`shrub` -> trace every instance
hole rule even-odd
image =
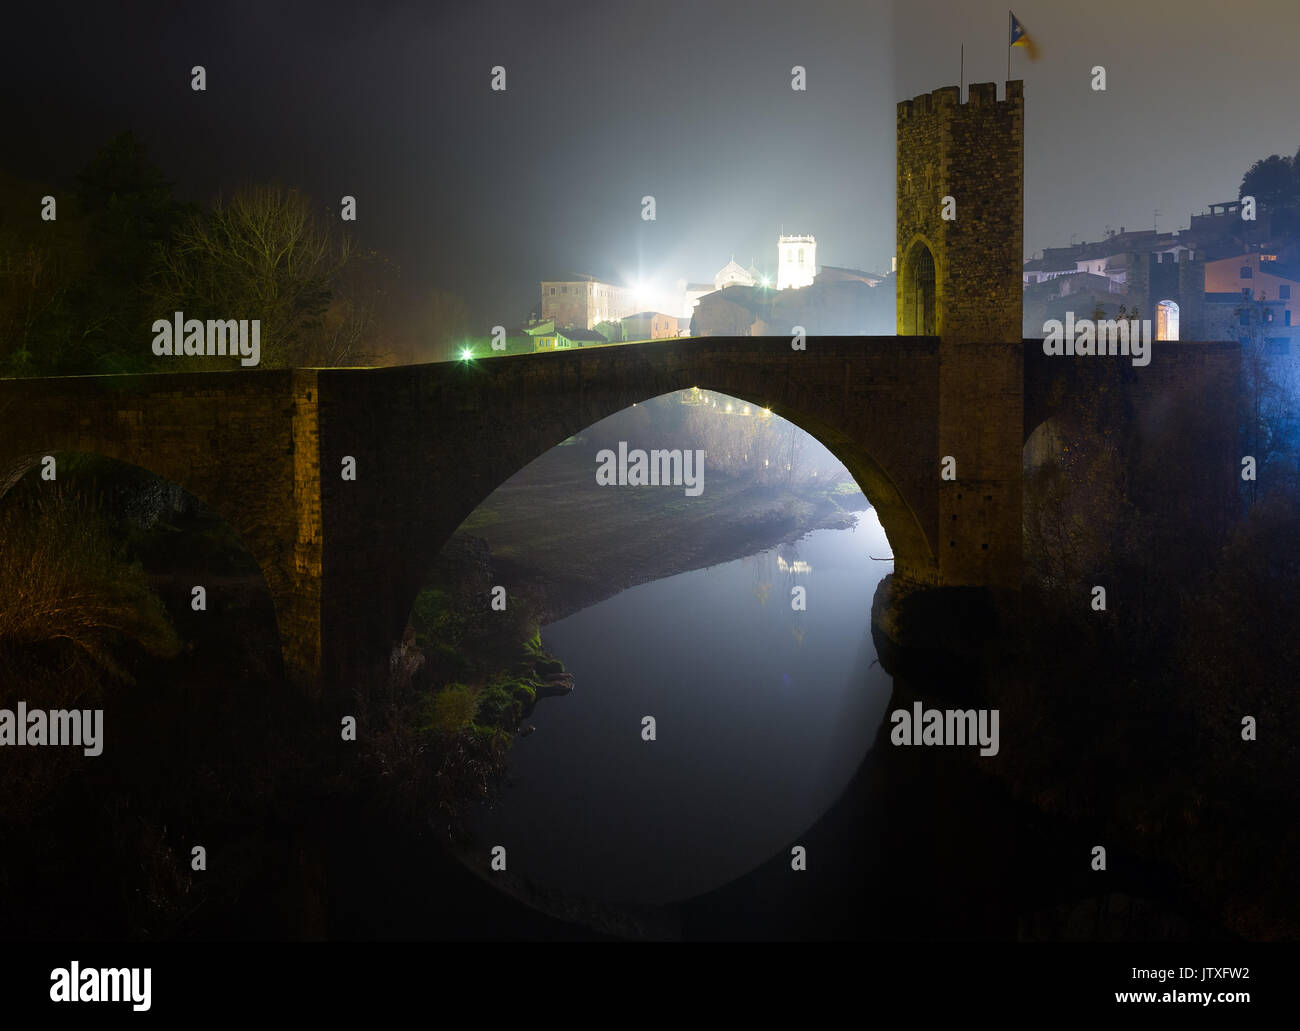
[[[448,734],[454,733],[473,721],[479,708],[479,701],[472,690],[464,684],[454,683],[447,686],[435,694],[430,701],[428,715],[428,727],[436,732]]]

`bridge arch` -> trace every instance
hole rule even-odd
[[[44,456],[72,453],[95,455],[141,468],[185,490],[230,524],[259,568],[272,598],[285,671],[310,694],[320,689],[320,508],[317,464],[315,371],[308,370],[258,370],[239,373],[179,373],[0,381],[0,495]]]
[[[121,457],[123,450],[112,446],[111,440],[108,445],[92,451],[79,447],[56,447],[0,457],[0,502],[27,476],[39,475],[47,458],[53,458],[56,479],[49,486],[68,483],[68,459],[85,458],[101,460],[104,464],[147,475],[152,481],[179,489],[209,512],[217,516],[234,532],[239,548],[256,567],[262,590],[266,591],[275,607],[275,643],[280,653],[278,658],[284,660],[284,637],[279,624],[279,608],[267,578],[265,559],[259,556],[246,538],[231,506],[214,505],[210,500],[194,492],[174,468],[173,475],[167,475],[137,460]],[[208,588],[209,605],[215,601],[211,585],[205,584]],[[84,470],[72,473],[74,483]],[[98,478],[100,469],[90,474]]]
[[[734,398],[759,410],[765,409],[813,437],[844,465],[875,510],[895,555],[905,565],[927,566],[935,561],[935,554],[921,521],[893,477],[871,451],[822,417],[784,401],[772,401],[767,394],[734,386],[723,387],[718,380],[706,378],[689,384],[711,394]],[[688,385],[658,392],[640,391],[636,400],[592,419],[564,420],[556,431],[542,431],[506,463],[494,466],[491,474],[481,481],[482,486],[460,502],[457,511],[462,513],[452,532],[515,473],[572,437],[578,436],[602,420],[641,404],[689,389]],[[428,560],[430,565],[451,533],[436,542],[430,537]]]
[[[324,526],[322,606],[324,665],[352,683],[386,667],[440,549],[479,504],[530,461],[610,415],[667,393],[697,387],[765,408],[811,434],[845,465],[871,502],[890,540],[897,573],[921,583],[937,583],[937,405],[938,341],[932,338],[811,338],[806,352],[793,350],[787,338],[702,338],[394,369],[320,371],[320,480]],[[343,454],[357,459],[357,482],[342,482],[336,469]]]

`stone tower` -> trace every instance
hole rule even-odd
[[[1179,335],[1182,340],[1199,340],[1207,337],[1204,320],[1205,262],[1201,254],[1193,253],[1176,262],[1174,254],[1130,253],[1126,300],[1140,312],[1139,318],[1152,320],[1153,326],[1158,326],[1158,306],[1163,301],[1173,301],[1178,307]]]
[[[1019,590],[1021,580],[1023,403],[1022,282],[1023,244],[1023,83],[1011,80],[999,102],[995,83],[971,83],[967,103],[961,103],[958,87],[945,87],[897,105],[897,324],[899,336],[923,335],[940,337],[939,406],[939,453],[935,458],[935,476],[940,477],[946,457],[955,461],[955,479],[941,479],[936,562],[940,586],[990,585],[996,590]]]
[[[816,244],[815,237],[808,235],[780,235],[778,241],[778,267],[777,290],[807,287],[813,283],[816,270]]]

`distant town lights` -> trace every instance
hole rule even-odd
[[[656,288],[653,283],[645,280],[637,280],[633,285],[632,290],[637,307],[648,309],[658,307]]]

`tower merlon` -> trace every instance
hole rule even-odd
[[[899,121],[938,114],[944,111],[962,108],[1002,107],[1023,110],[1023,80],[1010,80],[1005,83],[1005,95],[1002,101],[997,100],[997,84],[993,82],[971,83],[968,88],[968,99],[963,103],[960,99],[959,86],[947,86],[898,103],[897,113]]]

